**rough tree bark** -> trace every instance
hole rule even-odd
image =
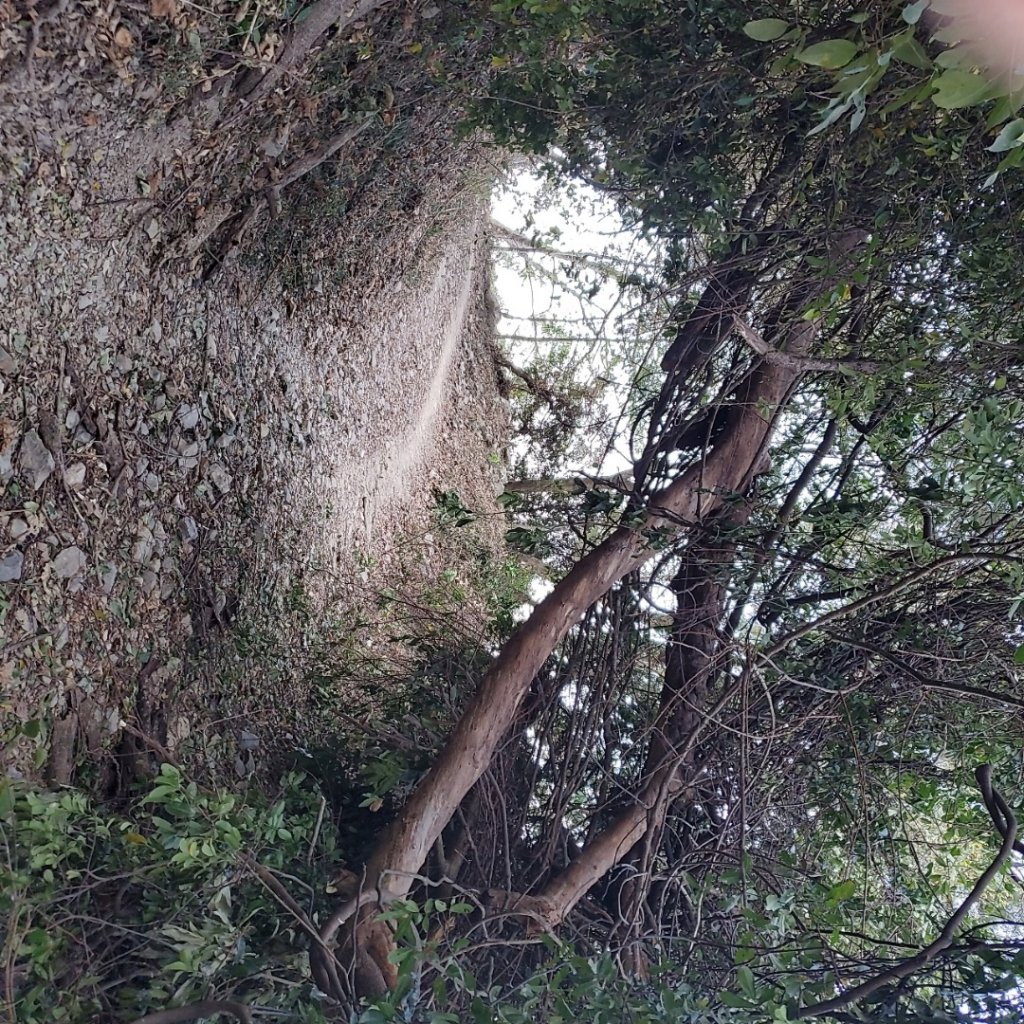
[[[764,469],[773,422],[803,372],[802,358],[809,352],[822,321],[794,319],[776,346],[794,359],[763,361],[751,372],[742,403],[731,408],[729,429],[718,438],[705,459],[666,490],[663,504],[675,513],[687,504],[686,488],[693,489],[688,499],[697,512],[693,518],[681,517],[683,522],[702,521],[723,507],[726,494],[746,495],[754,476]],[[544,916],[544,927],[554,930],[592,886],[628,854],[662,816],[686,785],[679,768],[690,755],[705,727],[735,694],[736,682],[723,691],[713,705],[694,716],[694,725],[688,735],[677,737],[671,757],[662,761],[656,771],[649,775],[634,804],[626,808],[610,826],[591,840],[563,874],[551,880],[538,897],[538,912]],[[832,288],[852,267],[851,253],[866,241],[866,233],[855,229],[840,236],[829,252],[836,271],[826,286]]]
[[[679,784],[662,786],[659,801],[651,808],[646,833],[629,858],[635,870],[620,896],[618,925],[627,941],[622,960],[628,972],[646,978],[648,971],[639,928],[653,861],[661,842],[666,822],[673,801],[693,790],[695,745],[688,739],[700,730],[715,679],[722,667],[722,628],[725,618],[729,565],[737,550],[733,540],[709,538],[688,548],[670,585],[676,603],[665,661],[665,671],[658,712],[649,740],[643,778],[650,781],[663,773],[674,773]],[[748,502],[730,511],[722,525],[727,530],[745,523],[751,510]]]

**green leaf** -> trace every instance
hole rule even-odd
[[[788,22],[775,18],[766,18],[749,21],[743,26],[743,32],[752,39],[763,42],[772,41],[782,36],[789,28]]]
[[[13,812],[15,804],[15,799],[12,785],[7,779],[0,779],[0,818],[5,818],[10,816]]]
[[[930,69],[931,64],[926,52],[919,42],[907,33],[893,48],[893,54],[897,59],[914,67],[924,70]]]
[[[756,954],[753,947],[741,945],[736,950],[734,957],[735,964],[743,964],[755,959]]]
[[[919,21],[922,14],[929,4],[930,0],[917,0],[917,2],[910,3],[905,6],[901,14],[904,21],[911,25],[915,25]]]
[[[849,110],[853,104],[851,100],[840,102],[838,96],[831,101],[830,106],[826,108],[824,117],[816,126],[807,133],[809,137],[816,135],[826,130]]]
[[[856,881],[849,879],[845,881],[838,883],[830,888],[827,897],[828,903],[837,903],[850,898],[856,893]]]
[[[1024,644],[1019,645],[1014,652],[1013,659],[1014,663],[1019,665],[1024,663]]]
[[[986,128],[993,129],[1013,116],[1024,103],[1024,97],[1017,95],[1002,97],[994,104],[986,119]]]
[[[745,966],[740,966],[736,971],[737,982],[740,988],[746,996],[753,1000],[756,999],[756,991],[753,973],[749,967]]]
[[[1016,118],[1005,125],[991,145],[987,147],[988,151],[996,153],[1006,152],[1024,144],[1024,118]]]
[[[833,39],[816,43],[795,54],[796,59],[806,64],[829,70],[833,70],[841,68],[848,64],[858,54],[859,47],[850,40],[842,39]]]
[[[726,1006],[734,1008],[741,1008],[750,1009],[751,1005],[749,1000],[734,993],[728,991],[724,991],[719,994],[720,1001]]]
[[[177,787],[164,784],[160,784],[153,788],[154,789],[143,798],[142,803],[147,803],[151,802],[156,803],[163,801],[166,796],[175,792]]]
[[[932,99],[935,105],[943,109],[959,109],[981,102],[991,93],[989,83],[982,77],[956,68],[945,71],[931,82],[935,89]]]
[[[934,62],[935,66],[945,69],[960,68],[969,68],[972,63],[971,57],[963,47],[957,46],[945,50],[937,56]]]
[[[885,117],[904,107],[915,103],[927,97],[932,89],[932,84],[929,80],[921,85],[904,90],[882,108],[880,112],[881,116]]]

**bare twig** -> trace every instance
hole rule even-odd
[[[248,208],[236,216],[225,238],[220,244],[220,255],[216,256],[203,275],[203,280],[207,281],[214,276],[223,264],[224,258],[240,241],[250,226],[267,205],[273,213],[280,210],[280,191],[313,170],[366,130],[375,118],[370,116],[357,125],[349,128],[340,133],[325,146],[290,163],[280,179],[254,196]]]
[[[143,745],[156,754],[165,762],[176,767],[180,767],[180,763],[166,747],[156,739],[125,720],[121,720],[120,726],[122,730],[140,741]]]
[[[321,933],[283,885],[276,878],[270,870],[250,857],[244,857],[245,863],[276,899],[293,917],[301,929],[310,940],[310,965],[314,982],[324,992],[340,997],[344,990],[338,973],[339,965],[327,940],[321,937]]]
[[[319,807],[315,826],[309,844],[307,851],[306,860],[307,866],[311,864],[313,855],[320,833],[324,817],[326,805],[326,798],[321,794]]]

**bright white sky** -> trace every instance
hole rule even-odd
[[[613,415],[620,411],[622,392],[628,384],[628,368],[610,366],[607,354],[624,331],[632,330],[629,317],[620,325],[615,321],[622,295],[618,283],[604,275],[594,277],[595,292],[588,298],[566,288],[565,272],[572,262],[541,252],[499,254],[495,262],[495,284],[503,314],[498,327],[503,346],[516,364],[525,365],[533,359],[539,346],[551,345],[538,320],[562,321],[565,330],[581,339],[573,343],[573,357],[578,360],[577,379],[588,381],[598,374],[610,375],[617,387],[605,388],[604,399]],[[625,228],[613,204],[597,192],[578,185],[553,188],[539,175],[526,168],[510,176],[508,183],[494,192],[491,217],[499,224],[558,252],[590,255],[622,263],[652,258],[652,247]],[[563,467],[568,472],[614,473],[632,468],[627,453],[611,451],[601,465]],[[536,603],[552,589],[550,581],[536,576],[530,588],[530,599]],[[527,604],[516,610],[516,619],[523,621],[533,608]],[[504,248],[500,237],[495,247]]]
[[[613,416],[621,410],[621,392],[629,384],[630,368],[607,358],[612,351],[621,351],[620,338],[637,332],[617,281],[593,268],[596,261],[620,268],[657,259],[656,249],[624,225],[613,204],[597,191],[578,184],[548,185],[540,175],[527,168],[510,175],[507,184],[495,190],[491,216],[499,224],[560,253],[593,258],[585,263],[540,252],[508,252],[508,243],[495,239],[499,253],[495,263],[495,284],[504,314],[498,327],[504,347],[517,364],[528,364],[542,347],[552,343],[540,321],[558,322],[562,332],[576,339],[572,344],[577,380],[588,384],[599,378],[609,380],[603,398]],[[612,451],[600,466],[566,466],[565,470],[613,474],[630,468],[627,454]],[[566,271],[575,264],[595,290],[589,295],[580,294],[587,286],[567,289]]]

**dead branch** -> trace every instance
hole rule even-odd
[[[323,36],[334,26],[340,33],[354,22],[365,17],[383,5],[386,0],[320,0],[303,11],[304,17],[292,33],[275,63],[267,69],[258,68],[250,70],[239,82],[236,92],[237,97],[253,105],[263,99],[284,75],[300,65]]]
[[[65,13],[68,6],[69,0],[56,0],[44,13],[37,13],[34,6],[29,7],[29,35],[26,45],[23,67],[26,76],[30,81],[33,75],[35,51],[39,44],[40,30],[43,25],[54,22]]]
[[[611,490],[627,493],[631,491],[633,484],[632,474],[619,473],[607,476],[580,474],[569,477],[547,477],[506,481],[504,489],[509,493],[523,494],[578,495],[594,490]]]
[[[242,212],[235,215],[234,222],[228,229],[225,237],[218,246],[219,250],[202,277],[206,282],[217,273],[229,252],[239,244],[251,225],[266,206],[273,212],[280,209],[280,195],[281,191],[315,169],[364,132],[375,119],[371,115],[357,125],[346,129],[321,148],[294,161],[286,167],[280,179],[254,196],[248,207]]]

